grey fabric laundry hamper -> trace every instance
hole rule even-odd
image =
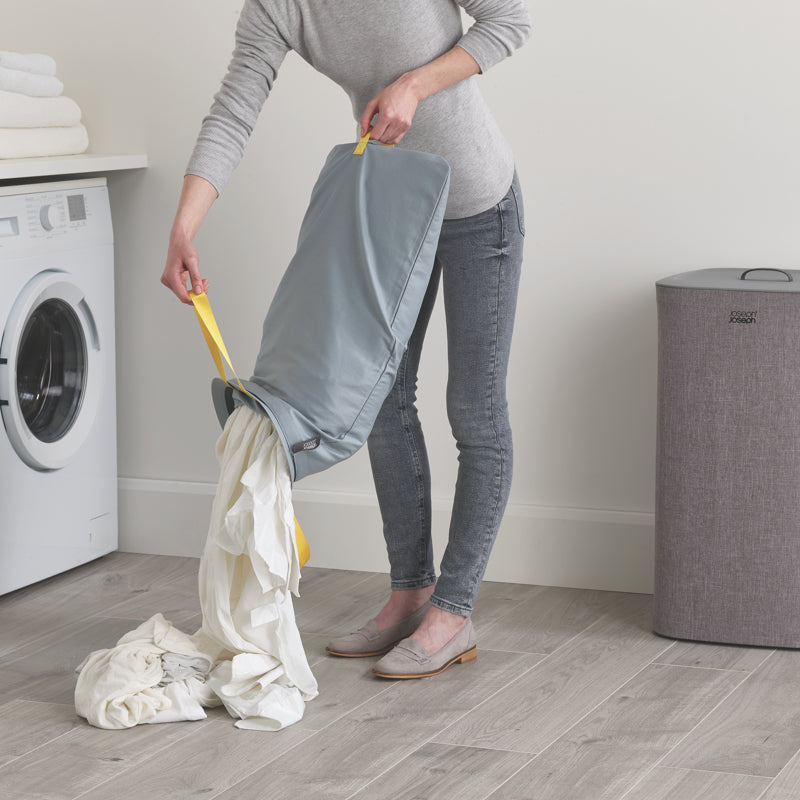
[[[249,395],[216,378],[211,386],[215,409],[222,425],[237,404],[244,404],[271,417],[287,453],[293,481],[324,469],[354,454],[367,439],[381,406],[392,387],[430,279],[449,188],[449,165],[442,157],[361,140],[355,151],[353,143],[333,147],[317,180],[300,229],[297,248],[269,306],[263,328],[261,348],[250,380],[242,382]]]
[[[658,328],[658,400],[655,605],[653,628],[659,634],[682,639],[774,647],[800,648],[800,288],[800,271],[707,269],[674,276],[657,282]]]

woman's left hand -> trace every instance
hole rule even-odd
[[[387,144],[398,144],[410,127],[418,105],[424,99],[456,83],[479,73],[480,68],[477,62],[466,50],[457,45],[449,51],[428,63],[402,75],[370,100],[360,120],[361,136],[365,135],[374,116],[378,115],[372,133],[372,138]]]
[[[360,120],[361,136],[365,135],[375,114],[378,115],[372,131],[372,138],[387,144],[398,144],[410,127],[420,99],[417,93],[411,74],[404,74],[370,100]]]

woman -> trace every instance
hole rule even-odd
[[[209,209],[237,164],[285,55],[292,50],[347,91],[363,137],[372,123],[374,140],[442,155],[451,166],[450,192],[431,282],[394,386],[367,441],[391,568],[391,595],[378,616],[354,634],[331,640],[329,654],[352,657],[386,654],[372,670],[381,677],[410,678],[432,675],[475,656],[476,637],[469,618],[507,500],[511,482],[512,446],[505,393],[506,375],[522,256],[524,226],[521,196],[511,151],[481,97],[474,77],[513,52],[529,36],[530,22],[524,0],[408,0],[382,3],[347,0],[246,0],[237,27],[235,51],[225,79],[203,124],[189,164],[171,235],[162,283],[188,304],[187,277],[196,293],[207,289],[192,240]],[[437,581],[432,559],[430,477],[425,445],[414,402],[421,347],[441,277],[448,337],[447,411],[459,451],[459,468],[448,542]],[[463,34],[459,5],[476,20]]]

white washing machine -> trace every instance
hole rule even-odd
[[[117,548],[117,506],[113,235],[105,178],[88,180],[0,187],[0,409],[3,424],[0,434],[0,594],[23,587],[101,556]]]

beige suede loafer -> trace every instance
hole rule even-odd
[[[476,637],[472,622],[468,619],[463,628],[445,645],[436,653],[429,655],[423,646],[414,638],[406,638],[398,644],[373,667],[373,674],[379,677],[394,679],[407,679],[427,677],[439,674],[454,663],[466,663],[477,658]]]
[[[400,641],[407,637],[419,627],[429,607],[427,601],[422,607],[408,617],[404,618],[394,625],[379,631],[375,619],[370,621],[356,632],[331,640],[325,649],[328,654],[343,657],[366,657],[380,655],[388,652]]]

